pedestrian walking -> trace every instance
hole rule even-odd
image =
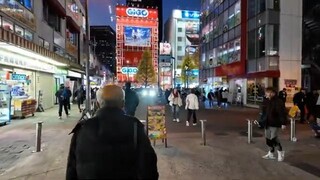
[[[59,113],[59,118],[60,120],[62,118],[62,114],[63,108],[67,117],[69,116],[68,109],[68,105],[69,101],[67,100],[68,98],[68,96],[70,100],[70,95],[69,97],[68,95],[67,88],[62,84],[61,86],[60,84],[60,89],[56,92],[55,96],[58,98],[59,106],[58,115]]]
[[[300,91],[301,92],[296,93],[293,98],[294,105],[297,105],[300,111],[300,123],[304,123],[305,121],[305,106],[306,100],[305,89],[302,88]]]
[[[226,108],[228,104],[228,98],[229,94],[227,89],[226,89],[224,90],[223,90],[221,94],[223,106]]]
[[[70,99],[72,95],[72,93],[70,89],[70,87],[66,87],[67,99],[66,97],[67,103],[66,101],[69,112],[71,109],[71,104]]]
[[[175,88],[174,88],[171,93],[169,97],[168,96],[169,104],[170,105],[172,109],[173,121],[176,122],[180,122],[179,115],[179,111],[181,110],[179,110],[182,105],[182,101],[181,96],[177,89]]]
[[[169,95],[170,97],[171,90],[170,89],[166,89],[165,94],[165,99],[168,105],[170,102],[168,99]]]
[[[190,120],[192,115],[193,117],[193,126],[195,126],[197,125],[197,121],[196,112],[199,108],[199,103],[198,98],[195,94],[195,90],[193,89],[191,89],[191,92],[188,96],[187,94],[186,100],[186,104],[185,108],[188,112],[188,118],[187,116],[186,126],[189,126]]]
[[[287,95],[286,88],[283,88],[283,90],[279,92],[279,98],[285,102],[283,103],[286,103]]]
[[[265,159],[275,159],[277,158],[274,156],[275,150],[276,147],[278,156],[277,160],[279,161],[283,161],[284,159],[285,151],[283,151],[282,146],[280,142],[278,137],[280,129],[285,129],[286,119],[285,105],[283,101],[282,100],[278,98],[277,93],[272,87],[270,87],[266,89],[266,97],[268,100],[266,103],[266,114],[265,131],[266,143],[270,150],[269,150],[268,154],[262,157]]]
[[[137,107],[139,104],[139,98],[136,92],[131,89],[131,83],[129,82],[128,81],[125,85],[125,110],[126,114],[131,116],[135,116],[135,112]]]
[[[211,89],[207,96],[208,97],[209,105],[210,108],[214,106],[214,94],[212,90]]]
[[[121,87],[114,85],[108,85],[101,88],[97,94],[97,101],[100,107],[95,116],[87,120],[79,122],[72,131],[73,136],[71,142],[68,158],[66,176],[66,180],[89,179],[144,179],[157,180],[159,176],[157,168],[157,155],[152,147],[149,139],[145,133],[144,126],[137,118],[126,115],[123,109],[125,101],[125,96]]]
[[[82,111],[81,105],[82,105],[85,99],[85,95],[86,93],[84,89],[84,86],[82,85],[78,86],[80,87],[74,92],[76,93],[74,93],[77,98],[77,103],[80,114]]]

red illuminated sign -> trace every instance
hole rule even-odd
[[[158,17],[158,11],[155,9],[138,8],[122,6],[117,6],[116,9],[116,15],[122,17],[133,17],[142,18],[157,19]]]

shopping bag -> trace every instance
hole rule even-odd
[[[294,116],[295,118],[297,114],[299,110],[299,109],[297,105],[293,105],[295,106],[291,107],[291,110],[290,108],[288,115],[289,113],[289,116],[293,118]]]

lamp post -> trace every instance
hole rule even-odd
[[[126,72],[127,70],[127,82],[129,82],[129,65],[130,61],[128,59],[126,62],[127,67]]]
[[[186,82],[185,85],[187,89],[188,87],[188,77],[189,79],[188,75],[188,71],[189,67],[187,66],[185,66],[185,76],[186,80],[184,81]]]
[[[90,84],[89,68],[90,64],[90,49],[89,51],[90,45],[90,33],[89,24],[89,20],[88,15],[89,17],[88,11],[88,7],[89,3],[87,2],[90,0],[86,0],[85,3],[86,21],[86,29],[87,47],[87,51],[86,68],[86,108],[87,110],[91,110],[91,100],[90,91],[91,93]]]

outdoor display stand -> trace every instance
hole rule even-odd
[[[148,106],[147,111],[147,119],[146,123],[147,129],[147,134],[150,140],[153,140],[154,147],[156,143],[156,141],[161,139],[162,141],[165,145],[166,148],[167,146],[167,136],[165,118],[165,106]]]
[[[37,101],[33,99],[22,99],[20,100],[15,100],[14,103],[15,110],[14,115],[16,117],[24,118],[29,115],[30,115],[34,116],[35,110],[36,112],[36,107]]]
[[[11,106],[11,100],[10,89],[8,85],[0,83],[0,125],[4,125],[8,123],[10,123],[11,118],[10,114]]]

